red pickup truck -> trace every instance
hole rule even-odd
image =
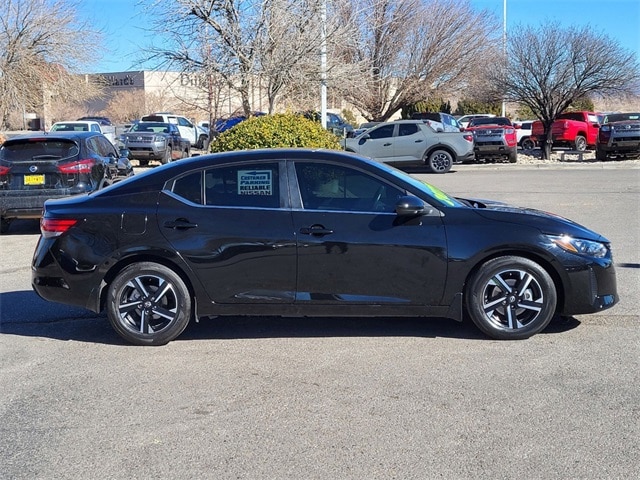
[[[562,146],[573,148],[578,151],[583,151],[589,148],[595,148],[597,141],[600,124],[604,116],[596,112],[579,111],[567,112],[560,114],[552,124],[551,135],[553,146]],[[544,140],[544,130],[542,122],[538,120],[533,123],[531,137],[540,146]]]

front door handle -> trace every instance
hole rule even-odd
[[[334,231],[330,229],[327,229],[320,225],[314,225],[310,227],[303,227],[299,230],[301,234],[317,236],[322,236],[329,235],[334,233]]]
[[[179,230],[195,228],[198,226],[196,223],[192,223],[185,219],[181,218],[174,221],[167,221],[164,223],[164,227],[167,228],[175,229]]]
[[[387,147],[385,146],[390,146],[393,144],[391,143],[384,143],[383,146]]]

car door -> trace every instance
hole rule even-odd
[[[370,129],[367,134],[360,137],[356,146],[357,152],[363,155],[379,161],[393,160],[394,154],[394,136],[395,124],[386,124]]]
[[[177,126],[181,136],[191,142],[191,145],[195,145],[197,142],[197,132],[195,126],[188,120],[184,117],[178,116],[176,118]]]
[[[444,228],[438,213],[409,219],[400,219],[395,212],[395,206],[399,198],[407,193],[404,189],[367,172],[348,166],[326,162],[298,160],[292,163],[289,172],[297,184],[292,192],[293,220],[298,246],[298,269],[296,302],[301,304],[344,305],[437,305],[441,301],[446,275],[446,241]]]
[[[159,199],[157,214],[159,228],[178,254],[200,279],[212,301],[219,304],[250,303],[260,304],[293,303],[296,285],[296,247],[290,208],[285,208],[286,202],[278,162],[271,161],[263,162],[258,161],[239,165],[221,165],[188,173],[168,182]]]
[[[423,159],[427,146],[426,137],[419,124],[415,123],[399,123],[397,127],[397,135],[394,139],[394,161],[402,161],[415,162]]]

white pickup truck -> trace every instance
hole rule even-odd
[[[54,123],[51,127],[49,131],[93,131],[102,133],[112,144],[116,145],[115,126],[101,125],[98,121],[80,120],[78,121],[63,121]]]

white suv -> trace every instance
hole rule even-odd
[[[177,126],[181,136],[182,137],[190,141],[192,146],[198,149],[202,149],[205,145],[208,139],[208,134],[203,130],[197,127],[185,117],[166,112],[159,112],[141,117],[141,121],[159,122],[175,124]]]

